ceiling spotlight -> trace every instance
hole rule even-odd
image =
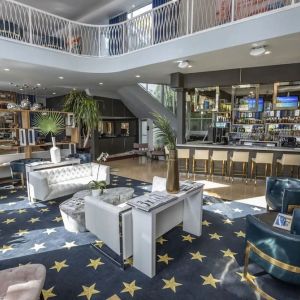
[[[137,78],[138,78],[142,77],[139,75],[134,76]]]
[[[259,47],[255,47],[251,49],[250,54],[252,56],[256,57],[264,55],[264,54],[269,51],[267,51],[265,46],[257,46]],[[267,53],[270,54],[270,53],[271,52]]]
[[[11,70],[8,68],[4,68],[4,71],[9,72]]]
[[[190,65],[188,60],[184,60],[182,61],[178,61],[178,68],[184,69],[190,67],[188,66],[192,66]]]
[[[192,65],[189,65],[188,68],[192,68]]]
[[[41,84],[39,83],[35,84],[38,86],[41,86]]]
[[[134,5],[133,3],[132,8],[135,8],[135,4]]]
[[[76,91],[78,89],[74,88],[73,87],[73,91]]]
[[[54,95],[56,95],[56,92],[51,93]]]
[[[100,82],[99,85],[103,85],[103,82]]]
[[[23,88],[18,89],[21,91],[23,91]]]
[[[61,80],[63,80],[65,78],[62,76],[57,77]]]

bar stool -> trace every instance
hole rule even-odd
[[[184,171],[185,171],[189,178],[189,164],[190,150],[188,149],[179,149],[177,150],[177,154],[179,165],[180,168],[180,161],[183,160],[185,161],[185,168],[181,170]],[[179,172],[181,171],[180,169]]]
[[[248,166],[249,156],[249,152],[244,152],[234,151],[232,157],[230,157],[230,171],[229,171],[232,182],[233,180],[233,176],[238,175],[240,175],[243,176],[241,177],[246,179],[246,183],[247,183],[248,175]],[[234,164],[237,163],[242,163],[242,173],[234,173]]]
[[[193,173],[195,178],[195,172],[204,172],[207,176],[208,172],[209,152],[209,150],[195,150],[195,152],[193,156]],[[198,168],[197,170],[197,164],[198,160],[199,162],[203,161],[204,163],[204,168]]]
[[[255,178],[255,184],[258,177],[265,178],[267,177],[268,166],[270,165],[270,176],[272,175],[272,171],[273,159],[274,154],[272,153],[256,153],[256,157],[252,159],[251,174],[251,178],[253,178],[253,174],[255,169],[255,175],[254,180]],[[257,165],[260,164],[265,165],[265,176],[257,176]]]
[[[278,174],[282,174],[284,170],[283,170],[285,166],[290,167],[291,167],[291,174],[292,178],[294,174],[294,167],[297,167],[297,176],[299,179],[300,161],[300,155],[292,154],[283,154],[282,158],[281,159],[277,159],[277,163],[276,176],[278,176]]]
[[[228,155],[228,151],[216,151],[214,150],[212,155],[210,158],[210,175],[213,176],[214,171],[215,173],[214,162],[222,162],[222,168],[216,171],[221,171],[221,175],[224,176],[224,174],[227,175],[227,165]]]

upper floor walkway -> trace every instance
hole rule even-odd
[[[300,0],[176,0],[170,1],[143,14],[121,23],[109,25],[93,25],[76,22],[24,5],[12,0],[0,0],[0,38],[12,40],[29,45],[54,49],[58,51],[79,56],[100,57],[118,56],[184,37],[189,36],[215,28],[232,24],[285,10],[289,10],[300,6]]]

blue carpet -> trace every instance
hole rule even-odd
[[[204,196],[203,235],[199,238],[193,237],[182,231],[182,227],[178,226],[159,239],[157,245],[157,276],[150,279],[134,268],[129,266],[124,272],[90,246],[97,238],[88,232],[75,234],[64,230],[58,207],[62,200],[50,201],[33,205],[29,204],[24,190],[14,188],[10,186],[0,186],[0,270],[28,263],[43,263],[48,270],[43,292],[46,299],[60,299],[64,300],[75,299],[106,299],[114,295],[122,299],[206,299],[258,299],[253,291],[243,280],[241,276],[243,266],[245,215],[265,213],[263,209],[240,203],[228,202],[208,196]],[[277,299],[300,299],[300,288],[283,283],[267,275],[257,277],[258,284]],[[150,190],[151,186],[147,183],[112,175],[112,186],[133,186],[136,195],[141,195]],[[255,273],[261,272],[259,268],[251,264],[249,269]]]

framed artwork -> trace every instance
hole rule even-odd
[[[27,141],[26,130],[24,129],[20,129],[19,132],[20,146],[25,146],[27,145]]]
[[[28,144],[31,145],[36,145],[35,134],[35,130],[33,129],[28,129]]]

